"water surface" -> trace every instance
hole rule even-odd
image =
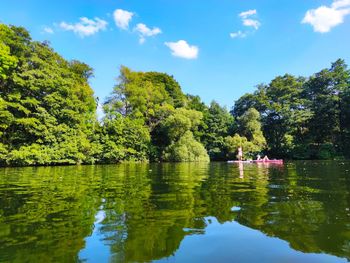
[[[148,262],[152,261],[171,262],[344,262],[350,261],[350,162],[296,162],[284,165],[240,164],[213,163],[209,164],[133,164],[94,166],[48,167],[28,168],[0,168],[0,262]]]

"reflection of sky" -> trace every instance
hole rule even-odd
[[[95,220],[94,227],[93,231],[91,235],[85,239],[85,248],[79,252],[79,257],[82,261],[93,262],[109,262],[110,255],[110,251],[108,246],[105,245],[102,241],[102,240],[104,236],[100,233],[99,232],[100,226],[101,228],[101,223],[105,218],[106,216],[104,211],[100,210],[95,216]]]
[[[256,262],[298,262],[319,263],[346,262],[346,260],[334,256],[323,254],[306,253],[300,252],[290,248],[287,242],[277,238],[269,237],[259,231],[251,229],[236,222],[227,222],[223,224],[218,223],[215,217],[206,217],[207,227],[200,235],[187,235],[181,243],[179,248],[172,257],[162,259],[156,262]],[[105,216],[105,211],[99,211],[95,217],[94,229],[90,237],[85,238],[86,244],[85,248],[79,253],[79,259],[88,262],[109,262],[112,256],[108,245],[102,241],[104,236],[98,231]]]
[[[241,225],[236,222],[229,222],[221,224],[213,217],[207,218],[208,225],[204,235],[194,235],[186,236],[182,242],[179,249],[174,254],[174,256],[157,261],[160,262],[249,262],[302,262],[319,263],[346,262],[346,260],[333,256],[322,254],[303,253],[290,248],[287,242],[276,238],[269,237],[260,232]]]

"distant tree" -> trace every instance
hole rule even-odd
[[[194,139],[193,134],[188,130],[180,139],[172,143],[165,149],[164,158],[165,161],[182,162],[209,162],[209,157],[206,150],[202,144]]]
[[[249,108],[243,115],[237,118],[238,132],[233,136],[226,136],[225,141],[226,155],[230,158],[234,158],[237,153],[238,147],[243,147],[244,158],[254,158],[256,154],[267,148],[266,147],[266,141],[261,129],[260,115],[258,111],[253,108]]]
[[[350,75],[347,66],[343,60],[338,60],[328,69],[324,69],[308,78],[296,77],[287,74],[283,76],[279,76],[274,79],[267,85],[260,85],[257,91],[252,94],[247,94],[241,97],[236,103],[231,113],[237,118],[243,114],[248,108],[253,106],[260,112],[263,132],[266,138],[269,153],[275,156],[280,157],[298,158],[302,159],[311,158],[321,158],[323,159],[332,158],[338,155],[344,155],[349,156],[349,124],[349,112],[347,106],[349,102],[349,89]]]
[[[226,160],[225,151],[225,137],[233,133],[234,129],[234,119],[227,110],[226,108],[220,106],[217,102],[213,101],[207,111],[207,114],[205,114],[203,119],[204,125],[200,126],[201,135],[200,139],[206,148],[212,160]]]
[[[155,128],[160,121],[164,119],[177,107],[185,103],[185,97],[177,83],[173,78],[163,73],[149,72],[135,72],[125,67],[121,67],[119,81],[115,87],[109,99],[105,103],[105,110],[108,112],[118,112],[125,117],[136,118],[142,118],[151,131]]]
[[[190,110],[183,108],[177,108],[175,112],[162,122],[161,127],[162,132],[163,130],[163,136],[168,139],[165,140],[166,144],[161,147],[160,148],[163,153],[161,158],[166,161],[208,161],[209,159],[208,155],[203,145],[194,138],[193,134],[197,129],[201,121],[202,117],[202,113],[194,110]]]
[[[128,117],[123,117],[120,115],[112,119],[105,118],[104,121],[101,134],[101,142],[102,148],[100,160],[104,163],[116,163],[124,161],[147,161],[149,157],[150,139],[149,129],[143,125],[143,121],[139,119],[131,119]]]
[[[240,133],[253,143],[258,147],[262,149],[267,146],[266,145],[266,141],[261,129],[260,115],[258,111],[253,108],[249,108],[243,115],[238,118],[239,129]]]
[[[241,147],[243,151],[243,159],[251,159],[255,158],[255,154],[259,152],[261,149],[256,145],[252,142],[247,139],[246,137],[236,134],[233,136],[227,136],[225,139],[225,152],[228,160],[229,159],[238,159],[237,153],[238,155],[238,148]]]

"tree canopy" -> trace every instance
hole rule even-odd
[[[88,79],[92,72],[91,68],[87,65],[78,61],[68,62],[55,52],[45,43],[32,41],[28,33],[24,28],[0,24],[0,53],[1,59],[0,71],[0,145],[1,157],[0,162],[4,164],[17,165],[54,164],[92,162],[95,149],[92,141],[92,137],[96,123],[95,113],[96,105],[92,90],[88,83]]]
[[[324,159],[349,157],[349,127],[350,119],[349,110],[350,72],[344,60],[339,59],[329,67],[307,78],[297,77],[290,75],[278,76],[267,85],[259,85],[257,90],[252,94],[246,94],[236,101],[232,114],[238,119],[249,108],[254,107],[261,115],[262,128],[267,144],[267,152],[277,157],[300,159]]]
[[[113,163],[125,161],[173,161],[180,162],[217,160],[221,161],[235,158],[237,147],[242,146],[246,158],[254,158],[257,153],[266,153],[273,157],[301,159],[322,159],[350,157],[350,72],[344,60],[339,59],[329,67],[309,77],[298,77],[288,74],[278,76],[269,83],[258,85],[255,92],[244,95],[236,101],[230,112],[213,100],[208,106],[199,97],[184,93],[175,78],[167,73],[134,71],[127,67],[121,66],[117,82],[110,95],[102,104],[104,111],[103,119],[98,121],[96,111],[99,103],[88,81],[93,77],[93,69],[88,65],[77,60],[68,61],[53,50],[47,42],[34,41],[27,30],[21,27],[0,24],[0,165],[47,165],[91,163]]]

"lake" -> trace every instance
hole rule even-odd
[[[350,258],[350,162],[309,161],[305,162],[292,162],[282,165],[212,163],[208,164],[130,164],[95,166],[0,168],[0,262],[214,262],[348,262]]]

